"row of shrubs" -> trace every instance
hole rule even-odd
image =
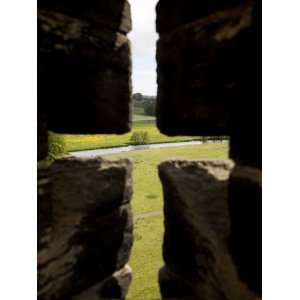
[[[229,136],[204,136],[199,139],[204,143],[210,141],[216,142],[221,141],[227,141],[229,140]]]
[[[150,139],[149,135],[147,131],[136,131],[134,132],[133,132],[129,140],[130,144],[135,145],[143,145],[148,144],[150,143]]]
[[[53,161],[61,157],[65,154],[66,154],[66,146],[63,137],[60,136],[60,135],[49,132],[48,137],[48,160]]]

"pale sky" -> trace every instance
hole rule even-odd
[[[155,61],[156,43],[158,37],[155,30],[155,20],[156,18],[155,7],[158,0],[129,0],[131,7],[133,25],[133,29],[129,36],[131,43],[133,67],[133,74],[132,78],[133,82],[133,93],[139,92],[146,95],[155,96],[157,92],[156,75],[156,59]]]

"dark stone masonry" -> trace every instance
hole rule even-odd
[[[123,290],[127,290],[130,283],[131,271],[126,265],[128,261],[133,240],[133,223],[130,203],[132,191],[131,180],[131,163],[127,159],[112,163],[99,158],[91,160],[81,160],[70,158],[58,160],[51,165],[44,163],[39,164],[38,210],[39,214],[38,255],[38,299],[70,299],[86,291],[88,295],[100,295],[105,294],[109,298],[115,295],[114,287],[120,289],[118,295],[124,295]],[[94,285],[100,285],[100,287],[90,290]],[[79,295],[77,299],[83,299]]]
[[[38,12],[38,43],[39,47],[38,80],[38,96],[46,111],[48,122],[48,129],[56,132],[69,133],[124,133],[130,130],[131,126],[131,58],[129,41],[125,35],[131,28],[130,8],[126,1],[90,1],[88,5],[83,1],[46,1],[40,0]]]
[[[230,135],[230,160],[193,161],[165,161],[158,168],[164,194],[164,221],[165,227],[163,249],[164,264],[157,270],[162,300],[250,300],[261,299],[262,289],[261,269],[262,225],[261,219],[262,193],[261,110],[261,2],[256,0],[159,0],[157,6],[157,30],[159,37],[157,44],[157,124],[162,133],[173,136],[178,135],[203,136]],[[100,300],[125,299],[132,279],[132,272],[128,263],[133,242],[133,220],[130,202],[132,193],[132,166],[129,160],[110,161],[100,158],[87,159],[63,158],[52,163],[47,160],[48,132],[87,134],[121,134],[131,131],[131,61],[130,42],[126,36],[131,29],[130,1],[120,0],[77,0],[38,0],[38,183],[37,188],[38,232],[38,300]]]
[[[160,175],[164,190],[165,218],[164,257],[165,265],[159,273],[161,293],[164,299],[253,299],[261,297],[262,289],[261,284],[261,168],[262,164],[261,145],[261,16],[261,2],[253,0],[212,1],[178,0],[160,0],[157,7],[157,31],[159,35],[157,46],[157,69],[158,87],[157,124],[162,133],[169,135],[230,135],[230,157],[235,165],[233,171],[227,170],[227,179],[223,179],[222,184],[227,187],[220,191],[221,182],[217,175],[221,165],[209,165],[205,162],[194,163],[193,167],[186,162],[173,162],[165,163],[160,166]],[[223,207],[213,213],[209,211],[211,201]],[[227,237],[220,244],[220,237],[227,227]],[[220,224],[225,221],[218,229],[214,229],[215,224]],[[206,195],[210,201],[202,202]],[[223,270],[217,268],[221,265]]]
[[[203,300],[242,299],[253,299],[254,295],[239,280],[235,266],[232,261],[227,245],[227,241],[230,231],[229,211],[227,198],[228,188],[228,181],[233,165],[231,161],[201,161],[197,162],[179,161],[163,162],[159,167],[159,173],[163,185],[164,197],[165,232],[163,248],[163,255],[166,266],[161,269],[159,275],[162,299],[199,299]]]
[[[250,29],[256,20],[253,16],[254,1],[243,1],[237,5],[223,10],[216,10],[211,15],[203,17],[168,31],[161,33],[157,46],[158,78],[158,96],[157,125],[162,132],[168,135],[230,135],[231,116],[240,111],[234,111],[244,107],[244,100],[241,108],[234,104],[242,99],[237,94],[255,89],[248,79],[251,75],[244,76],[245,69],[249,70],[248,59],[252,54],[249,49],[255,38],[251,33]],[[253,70],[251,77],[257,75]],[[241,90],[244,84],[246,90]],[[257,101],[254,97],[253,102]]]

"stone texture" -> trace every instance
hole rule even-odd
[[[49,177],[49,167],[50,163],[46,161],[38,161],[38,167],[37,174],[38,172],[37,189],[38,196],[37,207],[37,213],[38,211],[37,218],[38,226],[37,230],[38,240],[38,251],[44,247],[50,242],[48,238],[51,230],[51,225],[53,221],[52,216],[53,218],[52,212],[51,214],[52,208],[52,204],[50,199],[51,195],[51,181]]]
[[[156,22],[157,32],[161,34],[171,31],[181,26],[192,22],[196,20],[207,16],[216,12],[216,11],[231,7],[236,4],[246,2],[242,0],[181,0],[160,0],[157,5],[156,12],[157,10],[157,20]]]
[[[183,281],[181,277],[172,272],[165,266],[159,270],[159,283],[161,295],[165,298],[162,299],[183,299],[192,298],[194,297],[192,289],[190,288],[188,284]]]
[[[252,14],[253,21],[251,26],[248,30],[246,35],[240,37],[239,42],[242,47],[239,52],[235,54],[235,58],[240,69],[237,68],[236,73],[239,73],[238,82],[238,87],[232,100],[231,106],[230,129],[230,157],[236,162],[243,165],[250,166],[261,169],[262,167],[262,29],[261,2],[257,1]]]
[[[252,35],[252,28],[256,20],[253,15],[254,1],[243,1],[241,4],[222,10],[203,18],[179,27],[172,31],[161,35],[157,47],[158,79],[158,90],[157,123],[160,131],[168,135],[230,135],[230,120],[236,102],[240,103],[239,107],[245,104],[243,97],[253,88],[257,88],[249,78],[254,78],[256,69],[250,67],[250,61],[255,63],[256,53],[252,53],[252,45],[256,40],[256,35]],[[249,107],[253,102],[246,102]],[[259,98],[251,101],[259,101]]]
[[[261,171],[256,168],[236,166],[231,175],[229,186],[229,208],[231,223],[231,232],[229,240],[229,247],[233,258],[238,268],[241,279],[254,291],[261,296],[262,292],[262,181]]]
[[[48,139],[47,120],[46,113],[38,112],[37,119],[37,138],[38,136],[37,145],[37,160],[42,160],[46,158],[48,153]]]
[[[132,270],[127,264],[123,269],[116,272],[111,276],[100,283],[94,286],[80,295],[74,297],[73,300],[101,300],[108,299],[110,300],[115,299],[122,300],[126,297],[130,284],[132,280]]]
[[[38,300],[70,299],[74,296],[87,290],[111,276],[117,271],[122,269],[129,259],[133,236],[132,232],[133,228],[130,201],[132,192],[131,181],[131,163],[127,160],[122,160],[115,162],[111,162],[98,158],[87,160],[83,160],[72,158],[67,158],[56,161],[49,166],[43,162],[39,164],[38,207]]]
[[[58,12],[77,18],[91,22],[95,24],[103,26],[114,31],[118,31],[123,33],[127,33],[132,29],[131,19],[130,4],[125,0],[111,0],[107,1],[103,0],[75,0],[77,1],[69,0],[38,0],[38,8],[47,10],[49,11]]]
[[[48,129],[55,132],[88,134],[89,133],[114,133],[119,134],[128,132],[131,127],[131,57],[129,40],[123,34],[78,18],[60,13],[39,9],[38,14],[38,101],[44,106],[47,113]]]
[[[202,162],[170,161],[162,163],[159,167],[159,174],[163,185],[164,199],[165,229],[163,248],[163,255],[166,266],[160,273],[161,292],[164,299],[188,299],[215,300],[234,299],[238,300],[255,299],[254,295],[240,282],[228,251],[226,244],[229,235],[230,225],[228,213],[227,193],[228,189],[228,178],[233,164],[228,161],[208,161]],[[171,286],[177,286],[175,293]]]

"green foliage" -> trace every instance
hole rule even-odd
[[[65,148],[66,148],[64,140],[65,139],[61,136],[60,135],[49,132],[48,139],[48,160],[53,161],[63,156],[66,152]]]
[[[140,93],[135,93],[134,95],[133,93],[132,99],[136,101],[142,101],[143,99],[143,95]]]
[[[134,114],[150,116],[155,117],[156,113],[156,97],[152,96],[148,96],[140,94],[141,93],[137,93],[132,96],[133,100],[133,108]]]
[[[149,144],[150,140],[149,135],[147,131],[137,131],[133,132],[130,138],[129,142],[134,145],[140,145]]]
[[[208,141],[208,137],[207,136],[203,136],[202,138],[202,142],[205,143]]]
[[[144,111],[146,115],[151,116],[155,116],[156,114],[156,101],[152,100],[148,100],[143,102],[144,107]]]

